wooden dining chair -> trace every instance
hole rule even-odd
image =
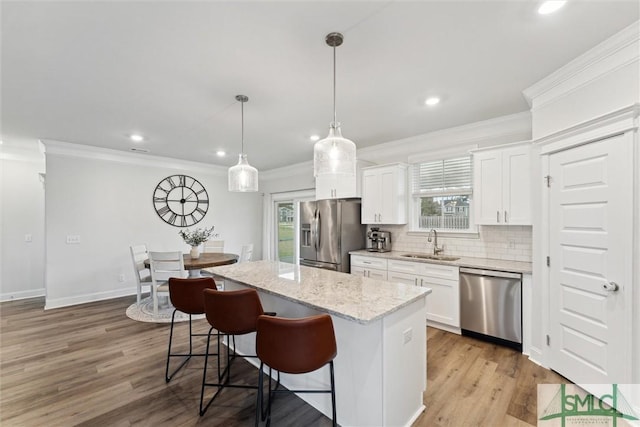
[[[224,240],[209,240],[203,243],[203,253],[224,253]],[[220,290],[224,289],[224,279],[221,277],[206,271],[202,271],[200,275],[206,276],[210,276],[215,278],[217,286]]]
[[[148,258],[147,246],[144,244],[130,246],[130,250],[134,271],[134,275],[137,285],[137,305],[140,305],[141,300],[142,288],[144,286],[152,286],[152,281],[150,269],[145,266],[145,262]]]
[[[223,253],[224,251],[224,240],[209,240],[203,243],[203,253]]]
[[[158,293],[169,293],[168,281],[170,277],[181,278],[185,278],[189,275],[185,269],[183,255],[181,252],[149,252],[150,269],[152,281],[151,286],[154,310],[154,315],[158,315]]]

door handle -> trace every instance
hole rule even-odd
[[[619,285],[615,282],[607,282],[603,284],[603,289],[608,292],[617,292],[619,289]]]

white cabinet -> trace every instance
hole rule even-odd
[[[387,259],[374,257],[369,257],[357,255],[351,255],[351,266],[350,273],[354,275],[359,275],[365,277],[381,280],[387,280]]]
[[[316,177],[316,200],[338,198],[349,198],[358,196],[356,176],[334,175],[325,175]]]
[[[406,284],[431,288],[432,292],[427,299],[427,321],[432,326],[459,333],[460,322],[459,301],[459,270],[457,266],[394,260],[388,260],[387,280]]]
[[[476,224],[485,225],[532,225],[531,214],[531,165],[530,144],[520,144],[508,146],[509,147],[475,151],[473,155],[474,161],[474,208]]]
[[[407,215],[407,164],[391,164],[387,165],[364,168],[362,172],[362,224],[405,224]]]

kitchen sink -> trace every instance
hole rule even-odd
[[[454,261],[460,259],[460,257],[451,256],[443,255],[439,255],[417,254],[403,254],[402,257],[418,259],[438,260],[441,261]]]

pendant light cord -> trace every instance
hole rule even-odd
[[[244,154],[244,101],[242,101],[241,104],[241,154]]]
[[[333,46],[333,98],[334,120],[334,127],[337,127],[336,103],[336,46]]]

